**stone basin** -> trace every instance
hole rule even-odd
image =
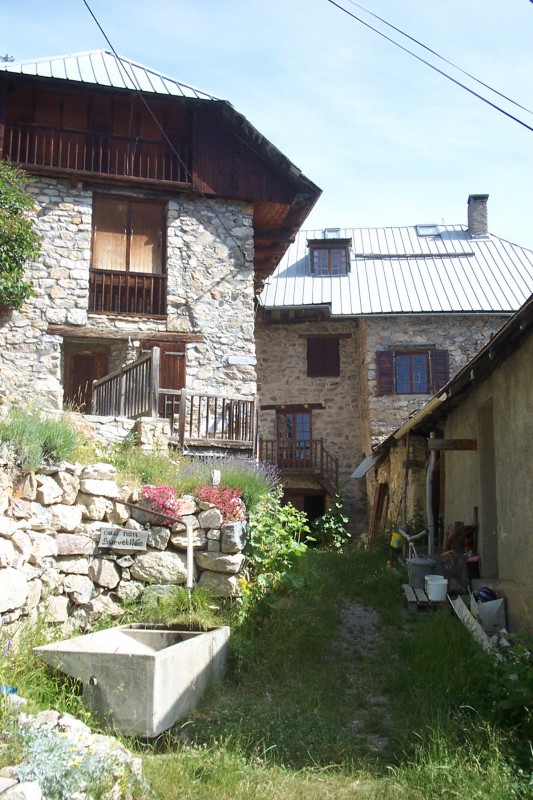
[[[155,737],[181,719],[196,705],[209,683],[220,678],[224,669],[230,627],[222,626],[204,630],[174,625],[142,624],[119,625],[112,628],[35,648],[37,654],[45,663],[83,682],[83,699],[88,710],[102,718],[105,723],[119,729],[123,734],[148,738]]]

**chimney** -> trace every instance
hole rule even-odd
[[[485,194],[471,194],[468,198],[468,231],[472,237],[480,237],[488,235],[487,204],[489,195]]]

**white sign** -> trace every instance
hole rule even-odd
[[[147,550],[147,545],[148,531],[133,531],[128,529],[110,528],[100,528],[100,534],[99,547],[106,548],[129,550]]]

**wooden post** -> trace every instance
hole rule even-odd
[[[151,354],[152,371],[151,372],[150,403],[151,417],[158,417],[160,370],[160,347],[152,347]]]
[[[126,386],[125,373],[122,366],[119,371],[119,408],[114,410],[116,414],[118,410],[118,416],[125,417],[125,408]]]
[[[428,557],[431,558],[434,552],[435,538],[435,523],[433,507],[433,499],[432,482],[436,459],[436,450],[430,448],[430,455],[428,467],[426,475],[426,506],[428,525]],[[430,441],[436,437],[435,432],[430,432]]]
[[[186,391],[183,387],[180,394],[179,419],[179,434],[178,432],[180,446],[183,447],[184,443],[185,433],[186,413],[187,405],[187,396]]]

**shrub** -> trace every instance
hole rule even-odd
[[[341,550],[346,543],[350,540],[351,534],[347,527],[349,520],[348,516],[344,513],[344,502],[340,493],[337,493],[331,501],[326,513],[313,522],[312,529],[313,536],[321,548],[327,550]]]
[[[226,457],[222,458],[208,458],[185,460],[181,462],[177,480],[178,492],[182,494],[194,494],[199,487],[210,484],[213,470],[218,470],[221,474],[221,483],[228,487],[240,490],[246,509],[250,512],[263,496],[276,487],[279,483],[279,472],[275,466],[247,458]]]
[[[24,265],[28,260],[37,258],[39,251],[39,238],[34,229],[32,221],[25,215],[32,206],[32,202],[26,191],[28,181],[23,171],[13,168],[8,162],[0,162],[0,305],[16,309],[20,308],[25,300],[34,294],[33,284],[24,278]]]
[[[63,417],[59,419],[44,418],[35,412],[26,412],[15,408],[5,419],[0,422],[0,441],[11,445],[15,459],[23,470],[36,470],[44,462],[57,463],[71,458],[78,448],[79,444],[79,435],[69,422]]]
[[[281,504],[282,490],[279,486],[274,492],[264,496],[250,514],[248,522],[248,541],[244,552],[248,559],[251,582],[245,586],[245,590],[258,597],[277,587],[282,583],[289,585],[300,582],[300,576],[296,576],[292,571],[298,558],[306,552],[307,547],[301,540],[310,533],[305,514],[299,511],[289,503],[285,505]]]
[[[246,510],[243,502],[241,498],[242,494],[240,488],[233,488],[224,485],[202,486],[195,493],[198,500],[211,503],[221,511],[225,521],[231,522],[245,519]]]

